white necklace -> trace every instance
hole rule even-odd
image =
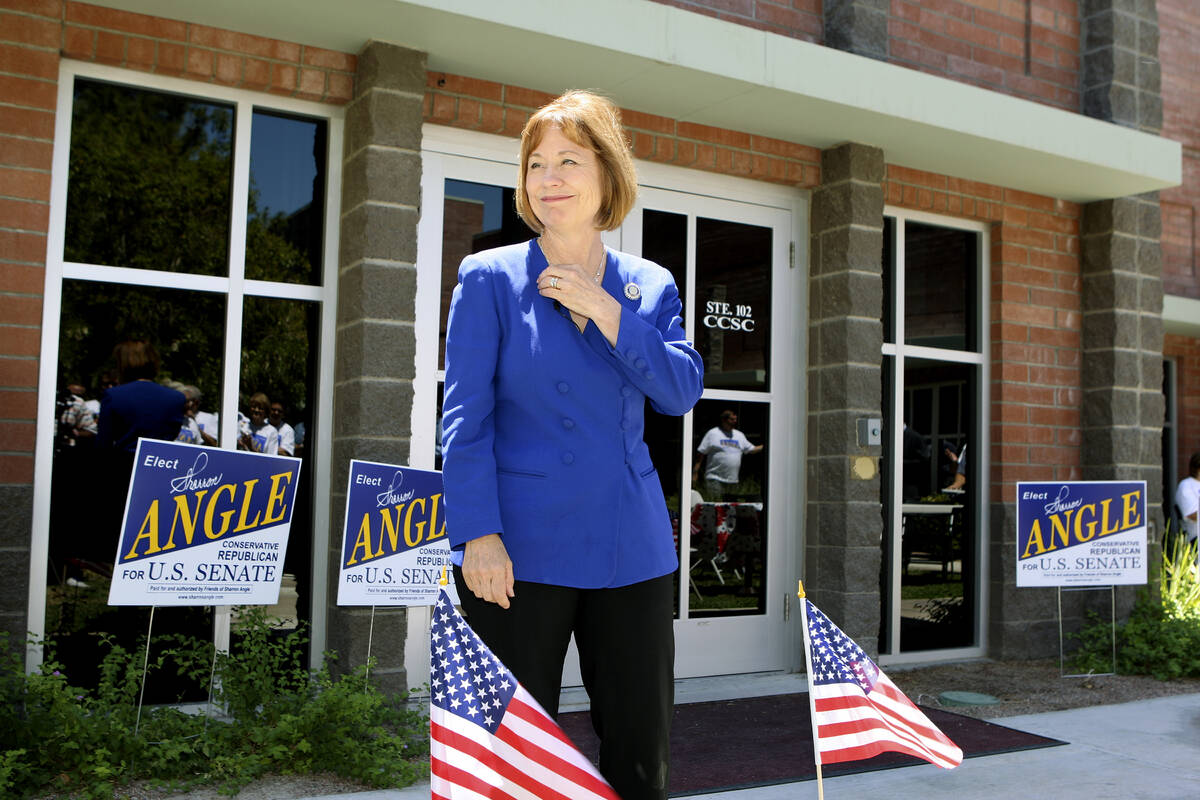
[[[605,250],[602,248],[601,256],[597,267],[593,277],[593,281],[595,284],[599,284],[602,272],[605,262]],[[542,235],[537,238],[539,246],[545,256],[547,254]],[[549,262],[549,256],[547,255],[547,261]]]

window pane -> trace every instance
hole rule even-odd
[[[770,228],[720,220],[698,218],[696,252],[697,302],[696,348],[705,360],[705,387],[765,390],[769,388],[769,362],[772,232]]]
[[[895,292],[895,277],[896,273],[894,240],[896,233],[895,219],[891,217],[884,217],[882,266],[883,276],[883,313],[882,322],[884,342],[892,343],[896,341],[894,308]]]
[[[905,225],[905,342],[909,344],[959,350],[977,350],[974,333],[974,310],[975,275],[977,270],[976,233],[939,227],[909,221]]]
[[[250,155],[250,188],[247,218],[246,277],[250,279],[320,285],[322,260],[326,153],[326,122],[256,111],[253,115]]]
[[[768,439],[769,406],[765,403],[734,402],[702,399],[695,409],[690,523],[689,588],[689,605],[691,617],[765,613],[767,522],[767,457],[763,450]]]
[[[439,368],[444,368],[445,337],[451,296],[457,282],[457,270],[463,257],[483,250],[526,241],[534,234],[516,214],[513,188],[446,179],[444,193],[442,258],[442,283],[439,343]]]
[[[76,79],[73,102],[64,254],[67,261],[208,275],[227,275],[234,111],[231,106],[136,88]]]
[[[910,420],[910,430],[905,432],[904,501],[902,508],[902,562],[898,570],[901,592],[899,649],[904,652],[974,645],[974,567],[976,556],[975,506],[980,500],[977,482],[976,428],[970,413],[974,405],[972,389],[978,379],[978,367],[908,357],[904,371],[905,410]],[[911,431],[927,445],[910,463],[909,436]]]
[[[651,210],[643,210],[643,233],[642,256],[669,270],[672,274],[682,303],[686,301],[687,241],[687,215]],[[681,313],[681,317],[686,321],[686,313]]]
[[[239,387],[239,449],[296,456],[306,459],[300,475],[284,566],[279,603],[267,611],[279,620],[278,628],[289,628],[310,617],[312,556],[312,494],[314,430],[312,426],[318,370],[319,308],[315,302],[247,296],[244,305],[241,372]]]
[[[132,651],[146,631],[149,608],[107,606],[108,589],[124,511],[137,437],[195,440],[200,432],[190,424],[209,411],[213,437],[221,386],[225,298],[217,294],[68,280],[64,282],[58,359],[60,375],[51,493],[46,633],[55,641],[51,656],[62,661],[73,685],[94,686],[98,676],[96,633],[111,633],[118,644]],[[150,369],[140,377],[155,384],[173,382],[200,390],[198,401],[186,404],[183,394],[162,387],[153,408],[130,405],[128,386],[114,387],[97,418],[102,394],[119,380],[111,357],[116,344],[129,340],[149,341],[162,359],[156,374]],[[211,638],[211,614],[208,609],[157,609],[154,625],[155,642],[166,633],[185,633],[203,639]],[[147,702],[205,698],[205,686],[151,680],[147,687]],[[140,384],[138,375],[126,375],[126,384]],[[168,399],[178,393],[177,407]]]

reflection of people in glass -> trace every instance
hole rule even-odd
[[[82,384],[72,383],[67,386],[65,392],[60,393],[58,404],[59,435],[56,445],[72,447],[82,444],[90,446],[97,432],[97,419],[95,411],[85,398],[86,389]]]
[[[279,439],[278,450],[279,455],[291,456],[295,455],[295,430],[284,420],[285,406],[280,400],[270,402],[268,419],[271,425],[277,429]]]
[[[721,412],[718,425],[706,432],[697,449],[697,458],[693,467],[693,485],[698,484],[702,465],[704,477],[703,489],[705,498],[711,502],[731,498],[740,479],[740,470],[743,455],[760,453],[764,445],[753,445],[742,431],[736,429],[738,418],[734,411],[727,409]]]
[[[279,445],[278,430],[268,422],[269,400],[265,393],[259,392],[252,395],[249,401],[249,416],[240,415],[239,420],[239,430],[238,449],[274,455],[278,453]]]
[[[904,502],[915,502],[917,498],[928,493],[930,446],[929,440],[905,422],[903,430],[903,477],[902,496]]]
[[[966,444],[957,452],[947,442],[943,442],[943,455],[947,461],[946,472],[953,471],[953,477],[948,485],[944,487],[943,492],[962,492],[966,483],[965,471],[966,467]]]
[[[113,357],[117,364],[118,384],[107,391],[102,398],[97,433],[97,444],[102,450],[109,449],[128,454],[131,465],[138,438],[145,438],[174,441],[184,420],[184,407],[187,401],[182,393],[154,381],[160,365],[158,353],[148,341],[123,341],[114,348]]]
[[[1175,496],[1175,503],[1183,519],[1183,529],[1190,542],[1196,543],[1200,534],[1200,451],[1192,454],[1189,460],[1189,475],[1178,484]],[[1200,564],[1200,549],[1196,559]]]
[[[468,256],[462,264],[451,304],[446,345],[443,452],[448,537],[462,559],[455,578],[471,626],[551,715],[557,715],[563,660],[573,633],[600,747],[600,770],[624,800],[666,797],[673,686],[672,576],[678,564],[662,488],[643,439],[645,400],[667,415],[682,415],[692,408],[702,392],[702,361],[682,331],[680,297],[670,273],[655,263],[604,248],[600,232],[617,228],[635,201],[636,173],[615,105],[589,92],[570,92],[533,114],[522,135],[517,211],[541,236],[534,240]]]

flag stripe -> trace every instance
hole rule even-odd
[[[432,797],[442,800],[621,800],[590,762],[580,754],[571,741],[470,628],[443,590],[439,595],[431,626],[430,763]]]
[[[898,735],[911,736],[914,740],[929,739],[946,744],[952,744],[922,713],[918,718],[911,715],[900,715],[871,703],[869,698],[849,696],[835,700],[831,698],[817,699],[815,705],[823,723],[836,723],[862,719],[867,714],[878,719],[880,723],[896,730]]]
[[[818,710],[818,733],[823,751],[827,740],[837,737],[841,741],[857,735],[863,738],[892,738],[901,746],[907,747],[921,757],[935,762],[952,761],[956,764],[961,761],[961,750],[934,727],[928,736],[920,735],[912,726],[890,720],[886,716],[874,714],[876,710],[865,701],[856,713],[840,710],[831,713]],[[840,743],[828,745],[834,748],[844,746]]]
[[[443,728],[434,734],[445,747],[438,755],[450,765],[475,774],[486,784],[500,788],[517,800],[567,800],[570,796],[561,792],[553,783],[563,783],[570,791],[570,784],[566,781],[556,781],[553,773],[528,768],[518,758],[514,764],[510,753],[503,752],[503,748],[490,749],[468,737]],[[518,768],[517,764],[521,764],[525,769]]]
[[[435,738],[442,739],[460,751],[476,759],[482,764],[501,773],[504,778],[534,791],[530,783],[545,787],[544,791],[562,792],[564,797],[611,797],[611,791],[603,781],[592,776],[552,754],[532,746],[514,747],[504,723],[493,737],[477,727],[451,714],[444,714],[438,721],[440,729],[434,732]],[[505,771],[507,765],[516,765],[530,780],[526,781]],[[579,775],[587,780],[587,785],[573,779]]]

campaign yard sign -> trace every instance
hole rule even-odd
[[[433,604],[436,600],[443,569],[449,570],[451,552],[446,532],[442,477],[440,472],[352,459],[350,467],[337,605],[389,606]]]
[[[139,439],[109,594],[109,605],[175,606],[271,604],[277,602],[301,463],[297,458],[227,450],[176,442]]]
[[[1143,584],[1147,582],[1147,502],[1145,481],[1095,481],[1091,482],[1018,482],[1017,487],[1017,586],[1093,586]]]

